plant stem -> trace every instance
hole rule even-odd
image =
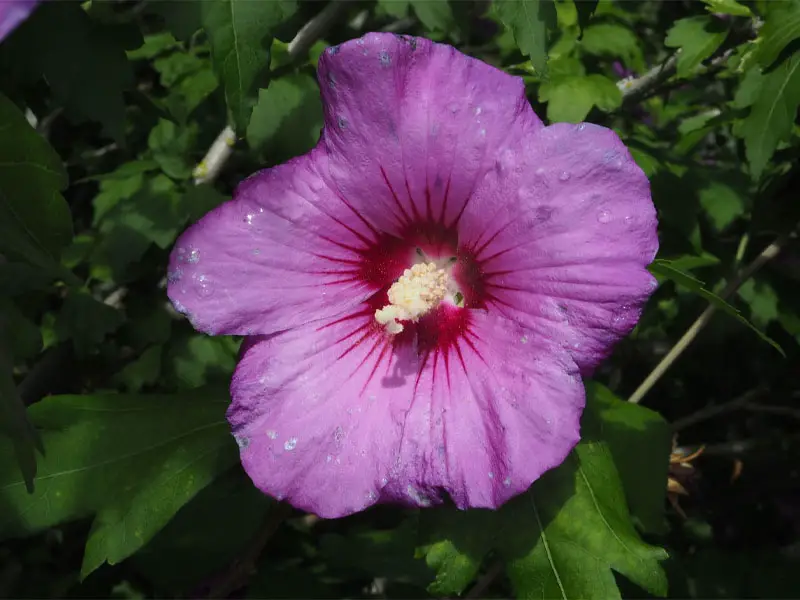
[[[628,401],[634,403],[639,403],[643,398],[694,340],[700,332],[710,321],[716,311],[716,306],[709,304],[709,305],[672,348],[640,385],[630,397]],[[781,236],[766,248],[727,285],[720,295],[723,300],[727,300],[766,263],[778,255],[791,236],[791,231]]]

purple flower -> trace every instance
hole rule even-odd
[[[211,212],[182,236],[171,257],[169,297],[201,332],[248,335],[231,385],[232,403],[228,413],[246,471],[261,491],[324,517],[341,517],[382,501],[422,507],[439,503],[448,495],[460,507],[498,507],[562,461],[577,442],[585,392],[581,381],[635,324],[655,282],[646,269],[657,249],[656,218],[646,177],[613,131],[589,124],[543,126],[526,99],[522,81],[444,45],[417,38],[374,33],[329,49],[320,59],[319,76],[326,122],[318,146],[308,154],[254,175],[240,185],[233,200]]]
[[[0,0],[0,42],[6,37],[28,17],[41,0]]]

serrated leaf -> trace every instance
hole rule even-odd
[[[748,304],[752,320],[761,327],[766,327],[772,320],[778,320],[780,315],[779,304],[779,298],[773,287],[766,283],[751,279],[744,283],[738,291],[738,295]]]
[[[451,30],[454,24],[455,20],[450,6],[448,0],[409,0],[412,8],[417,17],[427,29],[432,31],[447,32]]]
[[[170,596],[177,596],[208,578],[209,574],[220,572],[229,567],[254,536],[254,528],[264,520],[268,510],[274,509],[277,505],[272,499],[260,492],[241,469],[231,469],[202,490],[176,514],[174,518],[143,548],[131,558],[137,570],[160,589],[167,589]]]
[[[493,551],[503,561],[517,598],[620,598],[612,569],[624,575],[651,593],[658,595],[666,595],[666,577],[658,562],[666,557],[666,553],[641,541],[631,522],[622,488],[605,435],[605,425],[597,409],[608,410],[587,397],[588,404],[582,422],[582,440],[562,465],[548,472],[525,493],[495,511],[475,510],[460,512],[449,509],[428,510],[421,514],[422,528],[431,543],[421,549],[429,565],[438,572],[430,591],[434,593],[460,593],[476,575],[484,557]]]
[[[680,49],[677,62],[677,76],[686,78],[704,60],[711,56],[726,38],[727,32],[720,23],[707,16],[697,16],[678,20],[667,33],[665,44],[668,47]]]
[[[84,577],[105,562],[116,564],[146,544],[189,499],[238,458],[224,416],[228,394],[195,392],[188,396],[154,396],[109,395],[49,397],[30,408],[30,419],[40,429],[47,455],[40,461],[35,494],[27,495],[22,481],[7,457],[10,448],[0,446],[0,498],[5,510],[0,516],[0,538],[28,535],[71,520],[95,516],[85,552],[82,573]]]
[[[698,190],[699,197],[701,205],[707,214],[715,230],[720,231],[725,229],[745,212],[745,193],[744,182],[737,182],[734,178],[713,176],[708,178]]]
[[[661,259],[657,259],[648,267],[652,274],[661,279],[668,279],[699,295],[717,308],[731,316],[754,332],[763,340],[769,344],[784,356],[785,354],[780,346],[763,332],[747,320],[737,309],[705,287],[703,282],[688,274],[681,271],[668,261]]]
[[[270,57],[271,37],[278,26],[296,10],[294,0],[280,0],[265,2],[256,2],[248,0],[209,0],[201,4],[203,25],[211,46],[214,67],[225,92],[225,97],[235,131],[242,136],[245,132],[256,100],[257,88],[266,86]]]
[[[761,88],[749,114],[743,122],[739,131],[745,142],[746,154],[750,167],[751,176],[755,180],[759,179],[780,142],[788,138],[791,133],[800,100],[800,54],[795,54],[763,77]]]
[[[778,57],[785,47],[800,36],[800,2],[793,0],[792,1],[776,2],[769,4],[764,23],[759,32],[759,43],[755,59],[765,68],[769,67]]]
[[[17,391],[13,376],[13,363],[10,348],[6,345],[8,323],[5,315],[0,313],[0,434],[9,437],[15,459],[6,458],[2,467],[8,469],[15,469],[15,464],[19,467],[19,473],[12,471],[17,478],[21,474],[25,489],[22,491],[32,493],[34,489],[34,481],[37,471],[36,451],[43,452],[41,438],[33,425],[28,419],[25,406]]]
[[[580,44],[581,49],[590,54],[598,56],[609,56],[622,58],[626,65],[639,70],[644,66],[642,53],[638,39],[631,29],[618,24],[610,23],[600,23],[589,26],[584,32]]]
[[[736,16],[751,17],[752,13],[748,7],[741,4],[735,0],[702,0],[706,4],[706,8],[710,13],[724,14]]]
[[[595,74],[586,76],[578,76],[554,79],[541,85],[539,89],[539,97],[541,101],[548,101],[547,116],[551,122],[563,122],[578,123],[584,120],[593,106],[605,111],[610,111],[620,106],[622,99],[621,91],[608,77]]]
[[[67,175],[60,158],[48,143],[31,128],[24,116],[12,102],[0,93],[0,252],[9,257],[30,263],[54,275],[58,274],[73,283],[75,279],[58,264],[61,251],[69,242],[72,237],[72,220],[68,205],[59,192],[67,186]]]
[[[253,148],[268,152],[274,160],[287,159],[304,153],[310,150],[319,138],[323,117],[323,111],[316,82],[308,75],[300,73],[284,77],[271,83],[269,88],[259,91],[259,98],[247,130],[247,142]]]
[[[79,119],[99,122],[108,136],[120,142],[124,139],[125,115],[124,91],[134,84],[132,69],[126,55],[125,40],[114,27],[95,24],[77,2],[48,2],[43,4],[9,41],[8,51],[14,58],[17,69],[26,71],[28,77],[44,77],[53,93],[71,115]]]
[[[127,392],[136,393],[140,392],[144,386],[152,384],[157,381],[161,371],[162,350],[162,346],[156,345],[148,348],[135,360],[124,367],[120,372],[115,375],[114,380],[122,385]]]
[[[657,413],[642,406],[621,400],[607,388],[595,382],[586,382],[586,391],[589,402],[595,404],[594,409],[602,426],[602,436],[608,446],[621,479],[631,515],[643,530],[652,533],[663,533],[667,530],[664,512],[669,458],[672,447],[672,430],[669,424]]]
[[[540,73],[547,73],[547,46],[550,33],[556,30],[557,18],[555,7],[552,0],[505,0],[501,2],[493,3],[499,17],[505,25],[512,33],[515,41],[520,50],[524,55],[529,56],[533,68]]]
[[[74,291],[68,295],[56,319],[55,329],[60,341],[73,340],[76,352],[80,355],[86,355],[102,342],[108,334],[116,330],[123,323],[123,317],[118,310],[99,301],[88,294],[83,292]]]

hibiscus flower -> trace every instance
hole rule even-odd
[[[324,517],[341,517],[380,502],[424,507],[450,499],[459,507],[498,507],[564,460],[579,439],[579,422],[585,399],[582,380],[635,325],[655,282],[646,269],[657,251],[656,219],[647,179],[613,131],[592,124],[544,126],[528,104],[522,81],[447,46],[419,38],[373,33],[330,49],[321,57],[318,72],[326,120],[319,143],[310,153],[251,176],[238,187],[233,199],[205,216],[179,239],[170,261],[169,297],[200,332],[248,336],[232,381],[229,417],[248,476],[267,494]]]

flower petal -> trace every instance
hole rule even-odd
[[[468,312],[468,332],[448,349],[426,350],[423,330],[391,346],[381,328],[375,328],[370,306],[362,312],[323,326],[309,324],[258,342],[246,350],[234,376],[229,419],[241,447],[242,463],[253,481],[264,492],[326,518],[345,516],[380,501],[421,507],[441,502],[447,493],[459,507],[496,507],[525,489],[546,470],[560,464],[577,441],[584,392],[574,364],[564,350],[509,321],[477,310]]]
[[[561,341],[586,375],[609,353],[613,344],[633,329],[656,282],[646,269],[658,249],[656,216],[647,179],[613,131],[590,124],[557,124],[545,128],[525,140],[517,152],[505,152],[472,197],[459,228],[460,243],[472,250],[480,267],[490,310],[497,310],[531,328]]]
[[[449,47],[422,38],[372,33],[328,50],[319,61],[319,79],[325,107],[324,144],[332,156],[331,175],[343,194],[384,232],[397,233],[410,220],[440,221],[449,226],[457,219],[476,184],[494,164],[496,152],[543,127],[525,97],[523,81]]]
[[[168,277],[168,295],[177,309],[187,314],[197,329],[211,334],[267,334],[342,312],[361,302],[378,288],[358,273],[364,264],[359,252],[374,247],[376,233],[324,181],[320,173],[325,171],[326,159],[324,151],[316,151],[274,168],[257,173],[238,186],[233,199],[209,213],[182,235],[172,252]]]
[[[28,17],[38,5],[41,0],[4,0],[0,5],[0,42],[6,37]]]

